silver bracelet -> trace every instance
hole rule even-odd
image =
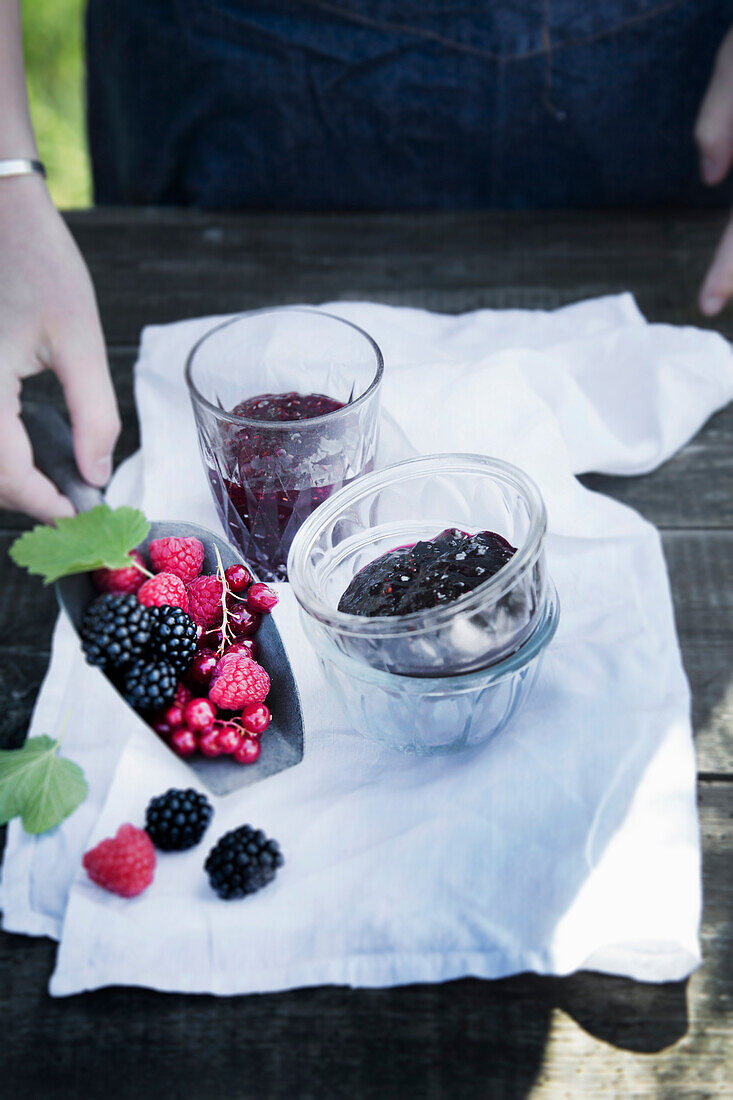
[[[45,166],[40,160],[23,158],[15,158],[11,159],[0,159],[0,178],[24,175],[36,174],[45,178],[46,174]]]

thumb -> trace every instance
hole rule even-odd
[[[77,464],[83,477],[93,485],[104,486],[109,479],[112,469],[112,452],[120,430],[120,422],[115,395],[109,372],[104,344],[97,318],[93,322],[66,333],[64,340],[55,343],[53,369],[61,382],[70,416]]]
[[[733,161],[733,28],[726,36],[718,52],[712,76],[698,114],[694,129],[694,136],[700,152],[700,170],[703,181],[709,185],[718,184],[727,174]]]

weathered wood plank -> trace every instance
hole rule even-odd
[[[44,993],[54,956],[51,943],[7,936],[0,938],[0,1003],[14,1007],[4,1018],[3,1081],[9,1096],[46,1096],[53,1082],[54,1100],[103,1095],[124,1100],[148,1095],[151,1081],[160,1100],[241,1100],[357,1097],[361,1100],[422,1097],[454,1099],[582,1097],[586,1100],[626,1100],[631,1097],[677,1100],[730,1095],[730,988],[733,933],[729,922],[733,892],[726,862],[733,842],[733,784],[702,784],[700,805],[705,842],[704,966],[687,982],[647,985],[587,972],[564,979],[542,979],[528,974],[497,982],[471,981],[362,991],[325,987],[276,995],[231,998],[160,996],[142,989],[110,989],[53,1002]],[[79,1053],[93,1049],[94,1059]]]
[[[189,211],[104,211],[71,214],[68,221],[89,263],[96,284],[107,335],[111,343],[135,343],[140,326],[205,313],[234,311],[276,303],[364,298],[449,312],[480,308],[551,308],[581,298],[630,289],[651,320],[705,324],[695,305],[697,289],[725,219],[724,212],[501,212],[406,214],[195,214]],[[732,325],[727,316],[719,327],[730,334]]]

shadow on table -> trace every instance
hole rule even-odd
[[[121,1100],[153,1096],[158,1100],[326,1100],[344,1097],[362,1100],[525,1098],[541,1073],[551,1027],[563,1026],[553,1010],[560,1008],[590,1034],[614,1046],[636,1052],[657,1052],[677,1042],[687,1031],[686,982],[650,985],[588,972],[557,980],[528,974],[497,981],[464,980],[442,984],[359,991],[335,987],[298,990],[285,994],[226,998],[161,995],[147,990],[116,988],[54,1001],[44,993],[54,948],[50,942],[5,936],[0,954],[0,999],[6,1007],[1,1065],[5,1096],[48,1096],[63,1100],[85,1096]],[[563,1054],[552,1059],[556,1071],[568,1070],[573,1063],[572,1050],[560,1035]],[[17,982],[21,962],[23,983]]]

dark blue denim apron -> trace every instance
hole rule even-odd
[[[691,130],[718,46],[733,18],[731,0],[300,0],[89,0],[87,28],[89,127],[97,202],[272,209],[534,208],[677,203],[701,205],[726,201],[731,188],[709,191],[700,184]]]

